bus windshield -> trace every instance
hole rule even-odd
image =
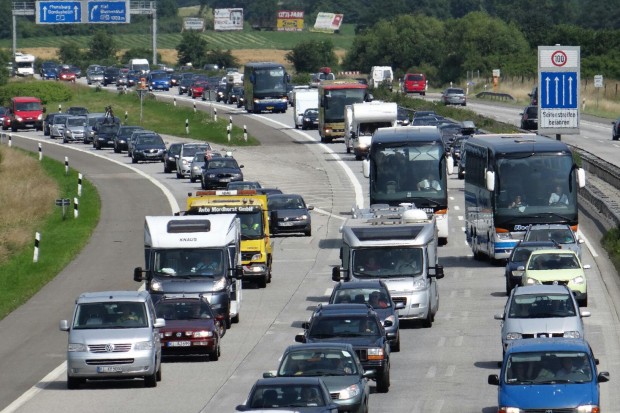
[[[572,172],[573,160],[570,154],[559,156],[553,152],[548,154],[523,155],[523,154],[498,159],[496,165],[497,182],[495,190],[495,203],[496,217],[500,220],[532,215],[558,218],[562,221],[568,221],[577,214],[577,186]],[[534,186],[530,183],[540,183]]]
[[[364,102],[366,91],[366,89],[356,88],[354,89],[328,89],[324,91],[324,101],[323,103],[325,122],[344,122],[344,106]]]
[[[434,207],[445,203],[447,191],[447,179],[445,171],[445,160],[443,146],[439,143],[422,143],[415,145],[406,145],[395,147],[381,147],[371,153],[374,179],[371,179],[371,197],[374,203],[387,203],[393,205],[402,202],[414,202],[417,207]]]
[[[286,93],[286,78],[284,68],[280,67],[273,67],[275,68],[261,69],[256,69],[254,72],[255,76],[254,93],[256,96],[260,95],[267,96],[271,94],[276,93],[281,95]]]

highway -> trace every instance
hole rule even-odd
[[[43,153],[60,160],[69,155],[72,164],[97,185],[103,200],[102,220],[90,242],[75,262],[25,305],[0,322],[0,372],[0,412],[77,412],[87,409],[91,412],[229,412],[243,402],[254,381],[277,366],[278,359],[318,303],[327,300],[331,286],[331,267],[338,264],[339,230],[355,201],[367,200],[367,181],[362,177],[360,163],[346,153],[343,142],[320,144],[317,131],[299,131],[292,128],[292,110],[284,114],[247,115],[232,107],[217,105],[220,114],[228,107],[235,123],[248,125],[248,130],[262,141],[261,147],[236,148],[234,155],[244,167],[246,178],[302,195],[313,207],[313,237],[293,236],[275,237],[273,282],[265,289],[245,288],[240,320],[224,337],[220,361],[211,362],[198,358],[164,359],[162,383],[150,390],[139,381],[92,383],[77,391],[66,390],[64,363],[67,334],[58,330],[58,320],[70,316],[75,298],[82,291],[139,288],[132,280],[132,268],[143,264],[142,243],[143,215],[168,213],[183,206],[187,192],[198,190],[200,185],[176,179],[174,174],[164,174],[162,163],[132,165],[129,157],[108,150],[96,151],[89,145],[59,143],[32,131],[12,135],[14,144],[36,150],[37,143],[43,141]],[[463,233],[463,183],[453,174],[449,180],[450,208],[450,235],[448,244],[439,249],[440,262],[445,268],[446,278],[439,280],[440,308],[433,327],[428,330],[412,322],[401,325],[401,353],[392,353],[391,387],[389,393],[370,395],[371,412],[495,412],[497,388],[487,384],[487,375],[497,373],[501,355],[499,322],[492,315],[501,312],[505,303],[503,268],[473,259]],[[601,226],[585,211],[581,215],[580,233],[588,240],[583,262],[593,267],[587,272],[591,317],[585,319],[586,335],[600,361],[599,369],[610,372],[612,382],[601,385],[603,410],[611,411],[620,404],[620,395],[612,389],[620,371],[619,328],[620,290],[616,273],[599,244]],[[599,156],[618,150],[611,142],[608,125],[583,121],[582,128],[588,138],[562,137],[569,144],[573,140]],[[519,108],[468,103],[470,109],[490,112],[512,122],[518,119]],[[176,95],[178,101],[192,101]]]

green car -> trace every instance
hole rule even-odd
[[[527,263],[523,268],[522,285],[533,285],[537,284],[552,285],[558,284],[567,286],[574,294],[580,306],[587,306],[587,283],[584,269],[590,269],[589,265],[583,266],[576,253],[572,251],[563,249],[543,249],[541,250],[533,251]]]

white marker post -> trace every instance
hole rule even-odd
[[[248,137],[247,132],[247,128],[245,124],[243,127],[244,131],[243,135],[245,143],[246,142],[247,142]]]
[[[81,197],[82,193],[82,177],[83,177],[81,173],[79,173],[78,176],[78,190],[77,192],[79,197]]]
[[[79,210],[78,212],[79,206],[79,201],[77,197],[75,197],[74,200],[74,218],[77,219],[79,215]]]
[[[9,133],[8,138],[8,147],[11,148],[12,146],[12,135],[13,134]]]
[[[40,233],[36,231],[35,236],[34,248],[33,261],[35,263],[37,263],[39,258],[39,251],[40,237]]]
[[[185,124],[185,130],[186,134],[189,134],[189,119],[186,119]]]
[[[38,153],[39,161],[42,161],[43,156],[42,151],[42,143],[38,143]]]
[[[68,156],[65,156],[64,160],[65,170],[65,175],[68,175],[69,171],[69,163]]]

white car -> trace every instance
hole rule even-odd
[[[511,342],[518,339],[558,337],[577,338],[584,338],[584,327],[582,317],[590,317],[590,312],[580,309],[573,294],[565,285],[533,285],[531,286],[519,286],[513,289],[507,301],[503,314],[495,314],[494,319],[502,321],[501,336],[503,352],[506,351]]]
[[[191,165],[193,160],[196,153],[202,152],[203,154],[207,151],[211,150],[211,146],[207,143],[187,143],[182,145],[181,149],[178,155],[175,155],[176,161],[176,176],[179,180],[184,177],[191,177]]]

